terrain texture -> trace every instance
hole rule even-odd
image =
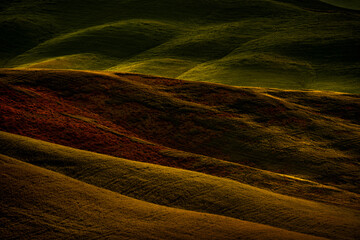
[[[235,87],[133,74],[67,70],[3,69],[0,73],[0,130],[2,177],[1,182],[7,190],[2,193],[2,213],[0,235],[7,237],[12,236],[11,231],[33,238],[50,236],[74,238],[96,236],[114,238],[129,234],[129,238],[207,238],[211,235],[218,239],[281,239],[323,237],[333,239],[355,239],[359,236],[360,216],[359,174],[360,162],[359,95],[333,92],[286,90],[267,88]],[[123,227],[123,224],[111,222],[115,213],[120,220],[124,218],[136,227]],[[159,229],[141,234],[135,230],[155,227]],[[105,218],[101,226],[91,228],[99,218]],[[127,202],[120,210],[116,207],[121,201]],[[52,202],[61,193],[63,200]],[[81,219],[90,225],[78,225]],[[130,218],[126,211],[134,211]],[[190,221],[192,228],[185,227]]]
[[[359,240],[360,235],[360,4],[355,0],[67,0],[0,0],[0,239],[220,239],[261,239],[312,239]]]

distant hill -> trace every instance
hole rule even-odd
[[[21,1],[5,1],[1,3],[0,24],[1,38],[0,67],[17,67],[106,70],[148,74],[199,81],[208,81],[233,85],[271,87],[290,89],[318,89],[360,93],[360,56],[360,12],[336,7],[317,0],[233,0],[167,1],[163,0],[99,1],[91,0],[59,1],[41,0]]]
[[[360,2],[357,0],[320,0],[322,1],[331,4],[335,6],[346,8],[354,10],[360,10]]]

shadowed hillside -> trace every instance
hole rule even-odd
[[[359,68],[360,16],[358,11],[342,9],[318,0],[247,0],[155,1],[134,0],[128,1],[97,1],[91,0],[77,1],[6,1],[0,5],[0,28],[2,35],[0,42],[3,47],[0,53],[0,67],[18,67],[107,70],[148,74],[199,81],[208,81],[233,85],[271,87],[290,89],[316,89],[360,93]]]

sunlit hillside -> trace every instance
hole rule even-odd
[[[0,155],[0,169],[3,174],[0,175],[1,196],[0,203],[0,210],[2,214],[0,220],[0,232],[2,239],[88,239],[92,238],[107,239],[210,239],[259,239],[324,239],[268,226],[221,216],[165,207],[137,200],[72,179],[60,174],[30,165],[12,158]],[[8,221],[16,218],[21,220],[17,222]]]
[[[302,89],[306,88],[360,93],[359,68],[360,16],[358,11],[348,10],[324,3],[318,0],[255,0],[147,1],[138,0],[124,1],[96,1],[92,0],[78,1],[3,1],[0,16],[1,43],[3,47],[0,53],[0,67],[11,67],[55,68],[105,70],[142,73],[198,81],[208,81],[241,86],[272,87],[290,89]]]
[[[360,223],[360,211],[342,207],[338,207],[281,195],[223,178],[212,177],[204,174],[131,161],[73,149],[1,132],[0,139],[8,145],[6,149],[1,149],[6,155],[13,156],[21,160],[51,169],[87,183],[150,202],[173,207],[226,216],[264,224],[302,233],[339,239],[352,239],[359,234],[358,227]],[[43,200],[47,190],[54,191],[59,180],[43,180],[36,176],[37,182],[27,178],[27,172],[11,169],[6,171],[14,178],[26,183],[30,180],[36,192],[42,188],[42,192],[36,193],[33,202],[37,201],[36,196]],[[81,204],[82,200],[92,205],[99,200],[105,201],[109,199],[108,203],[102,203],[99,207],[107,206],[112,202],[117,202],[107,196],[95,198],[86,192],[84,198],[76,199],[78,188],[61,191],[69,191],[69,196],[63,196],[64,201],[81,201],[77,204]],[[154,224],[163,218],[157,219],[156,214],[140,212],[138,218],[146,218]],[[223,233],[232,225],[226,222],[221,222],[218,229],[213,229],[214,233]],[[22,163],[9,162],[3,160],[2,165],[20,165],[50,174],[51,173]],[[246,231],[251,232],[257,238],[262,238],[260,233],[257,237],[256,228],[252,230],[250,224],[244,234],[233,233],[234,236],[243,236],[246,240]],[[75,211],[67,208],[61,202],[55,203],[45,197],[48,204],[58,204],[67,211]],[[100,213],[107,219],[115,214],[107,215],[107,209],[100,209]],[[190,229],[184,229],[180,222],[176,225],[185,232],[194,231]],[[211,225],[212,218],[205,215],[202,220],[206,220]],[[184,224],[189,224],[188,216],[183,213],[184,218]],[[117,217],[112,217],[117,221],[126,215],[122,213]],[[134,204],[129,204],[128,211],[132,208],[139,208]],[[160,223],[159,227],[166,227],[172,224]],[[269,227],[266,232],[276,235]],[[24,204],[20,194],[19,199],[20,205]],[[64,181],[63,186],[67,187],[68,182]],[[91,215],[93,210],[88,210]],[[205,231],[205,236],[210,233]],[[11,199],[13,194],[9,193]],[[160,230],[157,234],[162,234]],[[9,188],[14,190],[13,186]],[[27,195],[25,191],[25,199]]]

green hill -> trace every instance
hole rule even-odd
[[[314,0],[280,0],[276,1],[264,0],[245,0],[157,1],[133,0],[129,1],[87,1],[4,1],[0,15],[1,43],[3,47],[0,53],[0,67],[25,67],[83,69],[121,71],[141,73],[199,81],[206,81],[246,86],[255,86],[300,89],[306,88],[332,90],[359,93],[359,68],[360,16],[357,11],[342,9]]]

